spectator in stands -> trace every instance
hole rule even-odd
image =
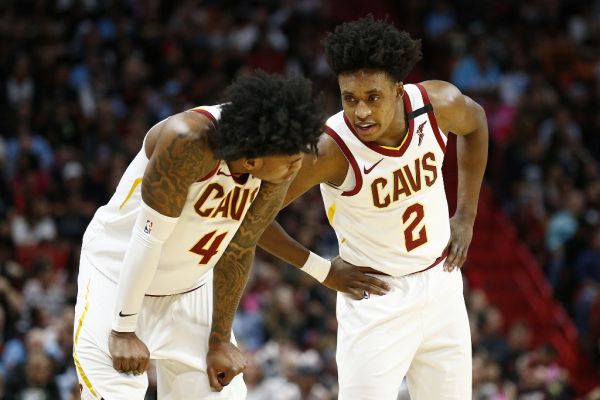
[[[503,362],[506,358],[508,353],[508,347],[506,339],[503,333],[503,319],[499,310],[495,307],[488,307],[483,315],[483,317],[480,322],[481,326],[480,327],[481,336],[476,346],[476,349],[484,350],[490,357],[492,359],[499,362]]]
[[[23,214],[15,214],[12,219],[11,224],[12,241],[18,246],[33,246],[43,242],[50,242],[56,239],[57,231],[55,222],[50,213],[50,207],[48,202],[44,197],[38,198],[27,197],[25,200],[25,209]]]
[[[537,348],[534,352],[527,354],[519,360],[518,365],[519,378],[518,387],[518,398],[531,398],[537,396],[537,398],[563,400],[571,399],[573,395],[572,389],[568,384],[568,373],[558,364],[556,351],[551,345],[547,344]]]
[[[575,267],[580,288],[579,291],[576,306],[576,323],[580,334],[585,338],[589,329],[589,320],[591,316],[591,307],[599,296],[600,292],[600,227],[593,234],[590,239],[590,246],[580,256]]]
[[[517,321],[511,325],[508,335],[508,350],[506,355],[502,361],[504,373],[511,381],[516,382],[518,377],[516,366],[518,360],[528,352],[531,350],[531,344],[533,337],[532,329],[523,321]]]
[[[36,259],[33,266],[34,272],[32,276],[25,283],[22,291],[26,309],[31,319],[32,325],[44,328],[50,326],[53,320],[59,318],[63,310],[63,306],[65,301],[64,290],[57,278],[57,273],[52,263],[52,260],[43,256]]]
[[[51,358],[43,352],[38,352],[29,354],[25,363],[23,371],[15,376],[13,381],[7,391],[6,400],[25,400],[29,399],[50,400],[59,399],[59,391],[54,378],[53,362]]]
[[[491,55],[490,42],[486,37],[478,37],[472,47],[472,51],[459,59],[453,71],[451,81],[454,84],[460,89],[478,101],[484,104],[486,99],[494,99],[498,94],[498,90],[501,76],[499,67]]]
[[[585,209],[585,196],[579,191],[567,188],[567,193],[563,193],[563,203],[560,209],[551,216],[548,223],[548,227],[546,235],[546,245],[551,257],[551,263],[549,269],[549,276],[550,282],[554,287],[557,285],[563,265],[564,247],[565,243],[576,234],[582,214]]]
[[[502,369],[499,363],[490,358],[484,353],[476,353],[473,359],[473,400],[507,400],[516,398],[516,386],[512,383],[503,379]]]

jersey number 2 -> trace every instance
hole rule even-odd
[[[200,265],[204,265],[209,263],[210,259],[218,252],[220,245],[227,233],[227,232],[214,236],[218,232],[215,230],[204,235],[190,250],[192,252],[201,256],[202,257],[199,262]]]
[[[403,222],[405,225],[414,213],[415,217],[409,225],[405,228],[404,233],[406,249],[409,252],[422,245],[427,242],[427,234],[425,226],[420,229],[415,238],[415,232],[414,232],[424,217],[424,209],[422,205],[418,203],[416,203],[408,207],[407,207],[402,216]]]

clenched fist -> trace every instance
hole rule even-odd
[[[136,336],[134,332],[119,332],[112,330],[109,336],[109,351],[113,361],[113,366],[118,372],[127,373],[142,374],[148,369],[150,353],[146,345]]]
[[[209,382],[212,389],[216,391],[220,391],[233,380],[234,377],[242,372],[246,368],[247,360],[241,351],[232,343],[228,341],[210,341],[207,357],[207,370]]]

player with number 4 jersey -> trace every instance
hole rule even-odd
[[[280,208],[289,183],[298,171],[305,153],[314,152],[322,123],[307,80],[258,73],[234,83],[228,90],[228,101],[224,105],[195,108],[163,120],[149,130],[140,150],[126,170],[108,204],[98,209],[83,237],[75,318],[73,355],[84,399],[144,399],[148,383],[147,370],[150,358],[156,362],[158,399],[245,399],[246,391],[241,374],[246,364],[245,357],[235,345],[231,332],[232,319],[248,277],[257,240]]]
[[[340,400],[395,400],[405,376],[412,400],[471,399],[471,341],[460,270],[470,244],[480,188],[487,159],[488,134],[485,112],[478,104],[449,83],[441,81],[427,81],[415,84],[402,83],[409,71],[421,57],[420,42],[386,22],[368,17],[338,26],[326,39],[327,61],[338,78],[343,110],[329,118],[319,142],[317,157],[305,157],[301,169],[290,186],[284,203],[287,204],[313,186],[320,185],[327,216],[338,238],[339,256],[329,261],[309,251],[287,235],[277,223],[271,224],[259,241],[261,247],[307,272],[328,287],[339,291],[337,299],[338,338],[336,354]],[[441,169],[446,149],[447,136],[452,133],[457,135],[458,163],[458,201],[455,216],[449,217]],[[361,272],[368,276],[353,284],[347,283]]]
[[[236,232],[260,187],[261,180],[252,175],[243,180],[233,175],[224,159],[215,162],[208,173],[190,185],[177,225],[163,245],[154,276],[146,294],[160,296],[182,293],[201,285],[219,259]],[[98,209],[85,234],[84,254],[87,260],[114,282],[118,281],[122,261],[127,250],[132,229],[142,204],[141,182],[149,161],[146,154],[144,143],[140,151],[125,171],[110,201]],[[187,111],[204,116],[212,123],[218,124],[221,106],[203,106]],[[148,221],[144,226],[144,233],[151,233],[154,221]]]

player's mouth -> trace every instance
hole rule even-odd
[[[367,122],[362,121],[360,122],[355,122],[354,125],[355,129],[357,133],[358,134],[363,137],[369,136],[375,132],[377,127],[377,123],[371,121]]]

